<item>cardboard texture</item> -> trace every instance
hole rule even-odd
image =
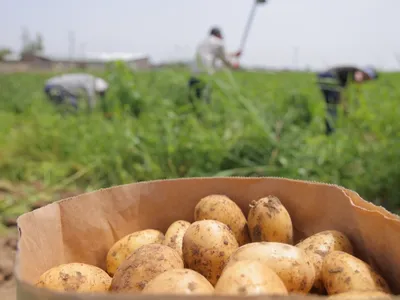
[[[247,216],[249,203],[254,199],[270,195],[278,196],[290,214],[295,230],[295,241],[324,230],[334,229],[344,232],[351,240],[355,249],[355,254],[375,268],[384,276],[395,294],[400,293],[400,218],[382,208],[365,201],[354,192],[334,185],[277,178],[198,178],[155,181],[136,183],[105,189],[56,202],[21,216],[18,220],[20,235],[16,264],[17,288],[17,298],[21,300],[102,299],[162,299],[187,298],[183,296],[164,297],[136,295],[119,295],[109,294],[92,296],[85,294],[59,293],[37,288],[32,286],[43,272],[59,264],[71,262],[83,262],[105,268],[106,253],[117,240],[129,233],[139,230],[151,228],[165,232],[170,224],[179,219],[193,221],[194,207],[201,198],[210,194],[225,194],[237,203]],[[307,295],[308,296],[287,296],[283,298],[300,299],[321,298]],[[217,298],[222,299],[229,299],[233,297],[195,297],[201,299]],[[270,297],[262,296],[253,299],[267,299]]]

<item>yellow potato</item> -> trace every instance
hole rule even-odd
[[[326,290],[329,295],[348,292],[351,291],[381,291],[386,293],[390,293],[390,290],[384,278],[377,273],[365,262],[352,255],[342,251],[333,251],[328,254],[323,261],[322,270],[322,279]]]
[[[292,245],[293,243],[293,228],[291,218],[288,212],[277,197],[273,196],[270,196],[251,202],[248,217],[248,226],[252,242],[275,242],[284,243]]]
[[[41,287],[58,291],[73,292],[107,292],[111,283],[111,277],[103,270],[95,266],[82,263],[69,263],[67,264],[62,264],[52,268],[43,273],[36,284],[37,287]]]
[[[345,300],[348,299],[382,299],[387,300],[392,299],[391,295],[378,291],[350,291],[352,292],[348,292],[332,295],[327,297],[328,300],[335,299]]]
[[[120,266],[117,270],[112,280],[110,289],[112,292],[125,293],[136,293],[142,291],[146,284],[158,275],[169,270],[174,269],[184,268],[184,264],[179,254],[173,249],[167,246],[158,244],[149,244],[141,247],[134,251]]]
[[[183,238],[183,246],[182,248],[184,261],[187,267],[203,275],[213,285],[215,285],[221,274],[231,254],[239,247],[233,233],[228,227],[228,226],[218,221],[212,220],[203,220],[192,223],[187,230]]]
[[[192,270],[188,269],[173,269],[163,273],[159,275],[149,282],[143,290],[142,293],[147,294],[171,294],[175,295],[182,294],[205,295],[212,295],[214,291],[214,288],[211,284],[205,277],[198,273]]]
[[[273,242],[260,242],[256,243],[251,243],[241,247],[231,255],[227,267],[236,261],[249,260],[257,260],[265,264],[273,270],[281,279],[285,285],[289,293],[307,294],[311,289],[315,279],[315,274],[314,267],[310,259],[303,250],[291,245]]]
[[[321,272],[323,260],[326,255],[331,252],[337,250],[346,252],[353,255],[353,249],[352,245],[347,236],[340,232],[335,230],[328,230],[326,231],[320,232],[309,237],[297,244],[296,246],[305,251],[310,258],[314,265],[316,276],[314,286],[321,294],[324,290],[324,288],[321,276]]]
[[[195,208],[194,215],[195,221],[206,220],[215,220],[221,222],[225,224],[233,231],[234,235],[240,246],[250,242],[248,230],[247,221],[243,213],[237,204],[225,195],[209,195],[209,196],[202,198],[198,203]]]
[[[139,231],[126,235],[115,243],[110,249],[107,254],[106,261],[107,271],[112,277],[121,263],[134,251],[140,247],[144,245],[156,243],[161,244],[164,239],[164,234],[157,230],[149,229]]]
[[[265,264],[259,261],[253,260],[241,260],[233,263],[226,267],[223,272],[215,287],[215,294],[220,295],[238,295],[242,296],[251,295],[258,295],[269,294],[284,295],[288,294],[286,287],[278,275],[270,268]]]
[[[163,244],[170,247],[174,249],[182,256],[182,247],[183,237],[187,229],[190,225],[190,223],[186,221],[182,220],[180,220],[171,224],[169,228],[167,230]]]

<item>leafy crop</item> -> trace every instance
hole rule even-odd
[[[187,101],[187,71],[166,69],[148,72],[131,73],[122,63],[110,67],[103,76],[112,84],[105,102],[99,102],[95,112],[61,115],[47,100],[42,92],[44,79],[53,74],[24,74],[0,75],[0,158],[0,173],[2,178],[15,182],[43,182],[45,186],[72,185],[88,190],[136,181],[193,176],[278,176],[340,184],[356,191],[365,198],[395,211],[400,204],[400,169],[396,166],[399,160],[400,124],[397,119],[400,115],[400,90],[395,83],[400,79],[399,74],[384,74],[378,82],[365,84],[359,91],[353,86],[348,92],[350,107],[348,116],[340,114],[337,133],[328,137],[324,135],[324,102],[314,82],[314,73],[275,73],[243,72],[217,74],[214,84],[211,105],[199,102],[194,105]]]

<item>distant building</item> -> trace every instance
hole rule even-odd
[[[36,55],[32,54],[22,55],[11,54],[4,57],[4,61],[0,63],[0,72],[5,71],[10,71],[11,68],[15,71],[27,71],[31,70],[36,71],[44,71],[48,70],[54,71],[58,71],[66,69],[75,69],[104,70],[107,63],[115,61],[123,61],[133,69],[140,70],[150,69],[151,65],[148,56],[144,54],[130,53],[88,53],[83,56],[70,58],[51,55],[42,55],[44,54]]]

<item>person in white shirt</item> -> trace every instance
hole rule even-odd
[[[212,27],[208,35],[197,47],[194,62],[192,66],[192,73],[188,83],[189,87],[189,97],[190,101],[193,101],[193,96],[205,99],[208,103],[210,100],[210,87],[208,83],[207,77],[213,75],[219,68],[219,63],[231,69],[239,69],[239,63],[232,63],[230,57],[239,57],[242,53],[239,51],[229,56],[225,51],[224,39],[221,30],[217,27]]]
[[[104,98],[109,86],[107,82],[101,78],[89,74],[81,73],[70,74],[66,74],[50,78],[46,81],[44,91],[51,101],[57,104],[70,104],[76,109],[78,109],[78,98],[82,93],[87,96],[88,106],[91,111],[94,108],[97,96]]]

